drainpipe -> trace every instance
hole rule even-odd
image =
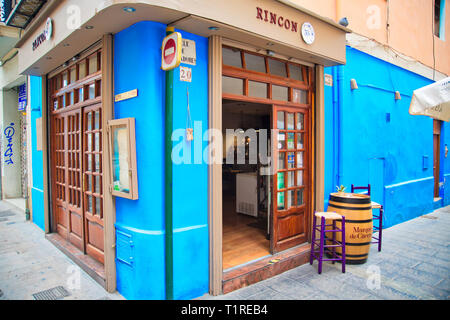
[[[332,67],[332,75],[335,82],[333,86],[332,97],[333,98],[332,103],[333,134],[332,151],[333,160],[332,171],[332,186],[333,186],[332,190],[333,193],[334,187],[338,185],[338,150],[338,142],[339,144],[338,135],[338,86],[337,71],[337,67]]]
[[[343,184],[343,123],[344,91],[344,66],[340,65],[337,68],[337,101],[336,105],[338,118],[337,120],[337,124],[338,146],[337,145],[338,152],[338,167],[337,186]]]
[[[173,198],[172,171],[172,162],[171,158],[172,148],[173,114],[173,94],[174,74],[174,70],[166,71],[165,114],[165,270],[166,300],[174,300],[173,289],[173,213],[172,202]],[[166,27],[166,35],[169,35],[174,32],[174,27]]]

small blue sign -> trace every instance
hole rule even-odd
[[[294,164],[295,162],[295,160],[294,155],[288,155],[288,163],[290,164]]]
[[[18,106],[18,110],[20,111],[24,111],[26,110],[27,102],[27,89],[26,84],[22,84],[24,85],[19,86],[19,91]]]

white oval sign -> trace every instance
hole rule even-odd
[[[313,44],[315,40],[315,33],[314,28],[311,23],[307,22],[305,22],[302,26],[302,32],[301,30],[303,40],[309,45]]]

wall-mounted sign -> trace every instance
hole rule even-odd
[[[307,22],[303,24],[299,31],[299,24],[298,22],[271,11],[258,7],[256,7],[257,14],[256,19],[260,20],[267,23],[272,24],[279,27],[292,32],[296,33],[300,32],[301,36],[305,42],[310,45],[314,42],[315,38],[315,33],[312,24]]]
[[[118,94],[115,97],[115,102],[117,102],[129,99],[134,98],[138,96],[138,89],[135,89],[124,93]]]
[[[42,33],[38,35],[38,36],[34,41],[32,45],[32,47],[33,51],[37,49],[43,42],[48,41],[50,40],[53,34],[53,22],[51,18],[48,18],[46,22],[45,27]]]
[[[27,102],[27,88],[26,84],[23,84],[19,86],[18,103],[18,111],[24,111],[26,110]]]
[[[0,0],[0,22],[6,22],[11,12],[11,0]]]
[[[311,23],[307,22],[306,22],[302,25],[302,29],[301,31],[303,40],[309,45],[313,44],[315,40],[315,32],[313,27]]]
[[[186,64],[192,65],[196,66],[196,45],[195,41],[192,40],[182,39],[182,50],[181,63]]]
[[[333,86],[333,76],[329,74],[325,74],[325,81],[324,81],[326,86]]]
[[[6,165],[12,165],[14,164],[13,159],[14,154],[13,153],[13,138],[15,134],[15,127],[14,129],[15,124],[11,123],[10,125],[6,127],[4,131],[4,135],[6,140],[6,150],[4,153],[4,160]]]
[[[179,66],[181,61],[182,43],[182,35],[178,32],[173,32],[164,39],[162,45],[162,66],[161,64],[162,69],[166,71],[171,70]]]
[[[192,69],[190,68],[181,66],[180,69],[180,81],[189,82],[193,81],[192,80]]]

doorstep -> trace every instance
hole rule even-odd
[[[306,243],[271,256],[232,270],[224,272],[223,281],[223,295],[233,291],[253,284],[263,280],[267,279],[304,264],[308,262],[310,257],[310,250],[311,244]]]
[[[92,278],[98,283],[106,290],[106,279],[105,274],[104,265],[85,254],[72,244],[66,240],[56,233],[46,234],[46,239],[50,241],[54,245],[76,264]]]

